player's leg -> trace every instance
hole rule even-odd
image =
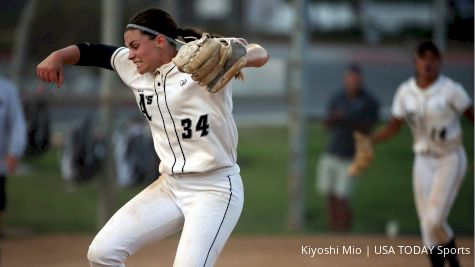
[[[446,258],[449,263],[450,266],[453,267],[460,267],[460,265],[457,253],[452,254],[452,253],[446,255]],[[457,248],[455,243],[455,239],[454,237],[451,241],[444,245],[443,246],[444,250],[449,251],[457,251]]]
[[[345,232],[349,231],[351,229],[352,221],[352,214],[350,204],[350,200],[354,187],[356,177],[352,177],[348,175],[348,169],[352,161],[342,158],[338,158],[337,166],[335,168],[336,173],[335,180],[335,193],[337,204],[337,216],[338,220],[339,230]]]
[[[316,173],[316,191],[323,195],[327,195],[329,192],[331,188],[332,172],[332,165],[331,160],[329,155],[322,155],[317,164]]]
[[[427,212],[428,201],[432,186],[435,164],[436,164],[431,158],[425,155],[416,154],[413,167],[413,190],[417,213],[421,230],[423,244],[427,246],[432,244],[429,238],[428,228],[425,223],[425,219]],[[432,253],[428,255],[433,267],[443,267],[444,263],[443,257],[437,253],[434,249]]]
[[[427,212],[425,217],[426,223],[430,237],[429,240],[431,244],[443,244],[448,243],[453,236],[453,232],[447,224],[447,218],[463,179],[466,167],[466,157],[464,151],[460,150],[461,151],[454,152],[438,160],[436,166],[434,166],[434,176],[431,190],[426,208]]]
[[[467,162],[465,152],[462,147],[460,149],[445,156],[438,161],[435,171],[434,180],[427,207],[426,225],[430,239],[435,244],[450,248],[455,247],[454,234],[447,221],[449,213],[457,195],[465,174]],[[448,254],[447,258],[452,267],[459,266],[456,254]]]
[[[240,175],[237,174],[217,179],[193,181],[187,181],[185,186],[181,186],[180,199],[183,199],[183,211],[185,215],[185,221],[178,248],[174,264],[174,267],[213,266],[217,258],[234,228],[240,216],[242,210],[244,194],[243,187]]]
[[[338,196],[333,192],[335,191],[330,191],[326,196],[326,204],[328,220],[328,225],[330,230],[333,231],[340,231],[341,226],[340,228],[339,201]]]
[[[422,231],[424,245],[437,245],[454,246],[453,237],[453,232],[447,223],[447,218],[456,196],[463,178],[466,166],[466,157],[463,148],[440,159],[417,155],[414,167],[414,190],[417,209]],[[430,257],[434,266],[443,266],[444,260],[441,255],[435,253]],[[451,255],[448,259],[452,266],[458,266],[457,263],[456,255]]]
[[[435,165],[436,163],[430,156],[417,154],[415,157],[413,168],[413,190],[417,213],[421,229],[422,237],[424,245],[434,245],[433,241],[429,237],[428,229],[425,218],[427,217],[428,206],[429,202],[429,198],[433,185]]]
[[[160,178],[149,186],[118,210],[96,236],[89,248],[88,256],[91,266],[124,266],[125,259],[147,244],[160,240],[176,232],[182,228],[184,219],[182,212],[177,206],[168,189],[167,176],[163,174]]]
[[[334,180],[335,172],[334,161],[332,155],[324,154],[319,160],[317,165],[316,176],[316,190],[326,198],[326,203],[327,215],[330,229],[334,230],[338,230],[337,205],[337,201],[336,196],[333,191],[334,191],[334,186],[335,178]]]

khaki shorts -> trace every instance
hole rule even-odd
[[[339,197],[343,198],[347,198],[351,196],[356,178],[357,177],[350,177],[347,172],[348,167],[351,163],[351,159],[344,159],[334,155],[324,154],[320,159],[317,165],[316,176],[316,186],[317,192],[325,195],[329,194],[333,194]]]

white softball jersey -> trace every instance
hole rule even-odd
[[[465,111],[471,104],[471,100],[466,92],[460,84],[445,76],[441,75],[429,88],[423,89],[419,88],[414,77],[411,78],[401,84],[396,93],[392,107],[392,115],[397,118],[406,120],[411,129],[413,136],[413,149],[415,153],[427,153],[437,155],[441,155],[455,150],[462,145],[462,133],[459,119],[459,115]]]
[[[182,231],[173,266],[213,266],[217,258],[238,221],[243,207],[244,194],[242,181],[236,161],[237,131],[232,115],[232,89],[230,83],[218,93],[210,93],[191,78],[188,74],[180,72],[172,62],[163,65],[151,74],[139,74],[134,63],[128,59],[128,48],[117,48],[111,58],[111,64],[126,85],[132,89],[139,108],[149,123],[153,137],[155,150],[161,160],[160,168],[161,176],[117,211],[96,236],[89,247],[88,256],[91,266],[123,266],[126,259],[145,246],[158,241],[180,230]]]
[[[111,65],[126,85],[132,89],[138,105],[144,116],[149,122],[153,137],[155,150],[161,161],[159,169],[161,173],[165,173],[173,175],[187,173],[205,173],[223,169],[235,168],[238,173],[240,169],[236,163],[237,131],[232,114],[232,87],[230,83],[218,93],[210,93],[202,86],[192,79],[191,75],[180,72],[172,62],[162,65],[153,73],[139,74],[134,63],[128,59],[128,48],[123,47],[116,50],[111,58]]]

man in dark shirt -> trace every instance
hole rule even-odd
[[[344,73],[344,89],[337,92],[331,97],[324,122],[331,135],[325,152],[321,157],[318,163],[317,170],[317,190],[326,196],[327,200],[327,208],[329,219],[330,229],[334,231],[346,232],[350,230],[351,224],[351,212],[349,201],[353,188],[355,177],[350,177],[347,170],[354,156],[354,146],[353,131],[359,131],[367,134],[378,118],[378,113],[379,105],[375,98],[368,93],[363,87],[361,71],[358,65],[350,65]]]

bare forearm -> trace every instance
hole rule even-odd
[[[79,48],[75,45],[70,45],[70,46],[54,51],[37,66],[37,75],[42,81],[47,82],[56,83],[57,87],[60,88],[64,80],[64,73],[63,75],[64,68],[64,64],[75,64],[79,61],[80,57],[80,52]]]
[[[384,127],[371,136],[371,140],[373,144],[375,144],[389,140],[399,132],[403,123],[402,121],[394,117],[390,119],[390,120]]]
[[[257,44],[250,44],[246,46],[247,53],[246,56],[247,62],[245,67],[260,67],[267,63],[269,56],[266,49]]]
[[[64,48],[52,52],[50,56],[56,57],[61,60],[62,63],[65,64],[71,65],[75,64],[79,61],[80,57],[80,52],[79,48],[75,45],[71,45]]]

